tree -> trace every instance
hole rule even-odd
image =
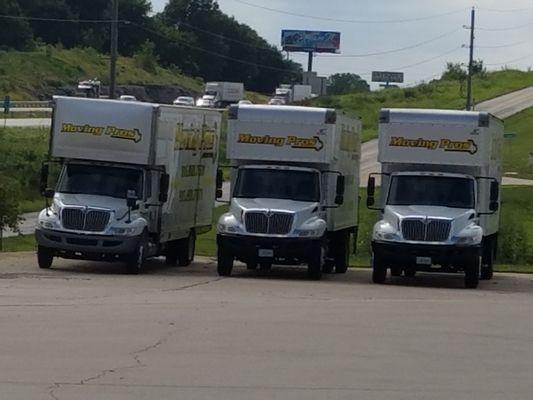
[[[2,25],[2,33],[0,36],[0,47],[13,48],[19,50],[25,50],[32,46],[33,38],[32,31],[28,22],[24,20],[6,19],[0,18]],[[17,0],[0,0],[0,8],[2,14],[17,16],[22,16],[22,11]]]
[[[157,69],[158,63],[158,57],[155,53],[155,45],[152,41],[147,40],[140,48],[138,52],[135,53],[134,58],[136,65],[148,72],[155,73]]]
[[[328,80],[328,94],[336,95],[343,94],[361,92],[369,92],[370,88],[369,84],[358,75],[351,73],[338,73],[330,76]]]
[[[2,230],[9,228],[17,232],[18,230],[18,225],[21,221],[18,195],[20,192],[20,186],[16,180],[2,174],[0,177],[0,251],[2,247],[1,239],[2,239]]]

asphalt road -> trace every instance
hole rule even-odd
[[[306,281],[304,269],[280,269],[269,273],[249,272],[240,267],[233,278],[218,278],[212,262],[206,258],[188,268],[168,268],[159,260],[151,262],[145,275],[127,276],[120,264],[113,265],[59,260],[51,271],[37,270],[33,253],[0,255],[0,397],[11,400],[44,399],[185,399],[250,400],[257,399],[462,400],[531,399],[533,364],[533,277],[498,274],[494,281],[481,283],[479,290],[463,290],[460,276],[425,276],[404,280],[399,278],[384,286],[370,285],[370,273],[365,270],[349,271],[347,275],[330,275],[320,282]]]

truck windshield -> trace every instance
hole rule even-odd
[[[143,195],[143,175],[141,170],[126,168],[103,166],[96,166],[77,164],[66,164],[58,185],[57,191],[61,193],[99,195],[120,198],[126,198],[127,190],[135,190],[137,197],[142,199]]]
[[[471,209],[475,208],[474,183],[473,179],[454,177],[416,176],[393,176],[391,183],[388,200],[387,204],[399,206],[422,205],[439,206],[454,208],[458,208]]]
[[[314,172],[286,170],[266,169],[240,169],[234,192],[234,197],[239,198],[261,198],[284,199],[306,202],[320,202],[320,193],[319,174]]]

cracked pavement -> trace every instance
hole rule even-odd
[[[128,276],[121,265],[59,260],[51,271],[37,270],[33,253],[0,254],[0,398],[69,400],[102,399],[347,399],[523,399],[531,397],[533,364],[533,276],[497,275],[493,282],[483,282],[478,290],[463,290],[461,276],[421,276],[411,280],[396,278],[383,287],[370,284],[369,270],[354,270],[343,276],[330,275],[320,282],[307,281],[304,269],[275,269],[269,273],[238,268],[234,278],[218,278],[213,261],[202,257],[190,268],[168,268],[160,260],[151,261],[145,275]]]

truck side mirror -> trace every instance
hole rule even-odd
[[[168,195],[170,180],[170,178],[168,174],[162,174],[160,178],[160,183],[159,187],[160,187],[159,200],[162,204],[168,201]]]
[[[218,190],[222,190],[223,186],[224,179],[223,175],[223,171],[220,169],[217,170],[216,181],[216,186],[217,192],[218,194]]]
[[[489,206],[489,210],[492,212],[495,212],[499,210],[499,203],[497,202],[490,202]]]
[[[45,192],[47,187],[49,172],[49,165],[47,164],[43,164],[41,169],[40,184],[40,190],[41,194],[45,195]]]
[[[128,208],[133,209],[137,204],[138,197],[136,191],[134,190],[128,190],[127,193],[126,197],[127,203]]]
[[[374,206],[375,202],[375,177],[371,176],[370,176],[368,180],[367,187],[367,199],[366,204],[367,202],[367,208],[370,208]]]
[[[55,191],[53,189],[47,188],[43,191],[43,193],[44,197],[48,199],[53,199],[54,195],[55,195]]]
[[[496,181],[492,181],[490,187],[490,202],[498,202],[499,198],[499,183]]]
[[[344,203],[345,183],[345,176],[341,175],[337,177],[336,190],[335,204],[340,206]]]

